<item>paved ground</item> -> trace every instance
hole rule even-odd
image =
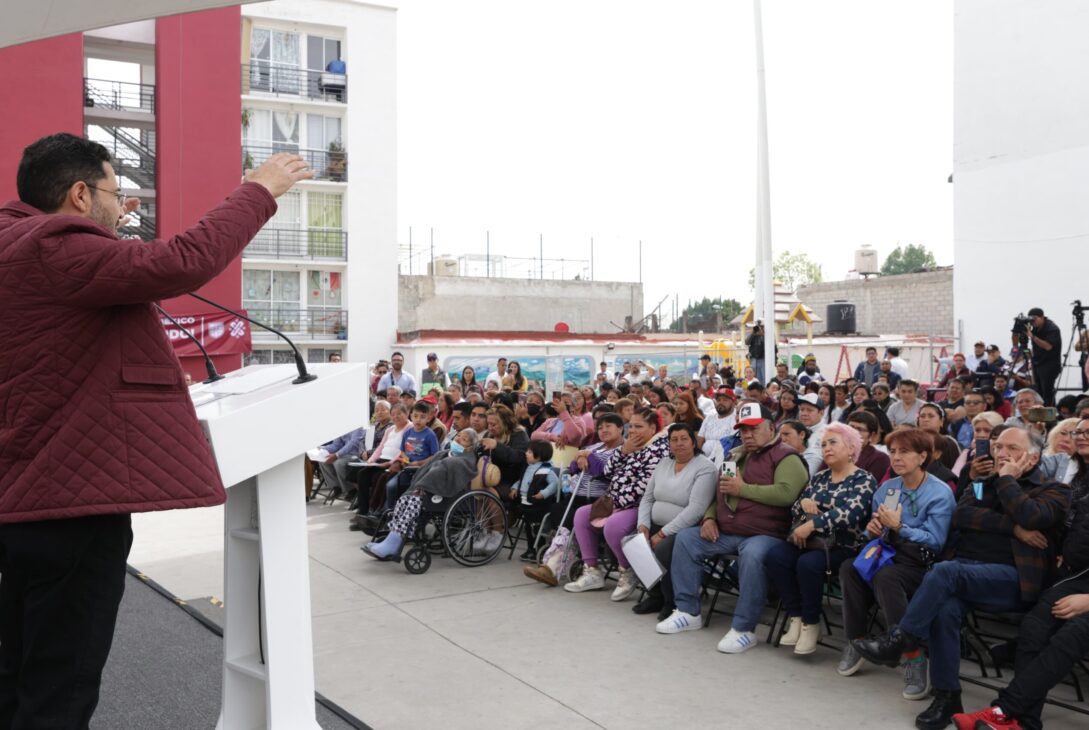
[[[728,617],[716,616],[711,628],[671,637],[654,634],[654,618],[630,613],[631,602],[613,605],[605,592],[573,595],[526,580],[516,559],[478,568],[463,568],[448,560],[436,559],[428,573],[413,577],[399,565],[377,562],[358,551],[366,537],[346,529],[349,514],[340,502],[335,506],[310,505],[309,512],[316,689],[375,728],[541,728],[720,727],[909,728],[926,703],[902,700],[900,675],[892,670],[869,668],[852,678],[840,678],[833,670],[839,654],[826,648],[806,658],[763,644],[741,656],[720,655],[714,647],[728,627]],[[222,596],[222,537],[220,508],[135,515],[135,542],[129,562],[181,598]],[[1084,716],[1051,707],[1045,717],[1048,728],[1085,728],[1089,720]],[[991,700],[991,691],[966,684],[964,704],[979,707]]]

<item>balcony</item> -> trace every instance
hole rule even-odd
[[[347,340],[347,331],[348,313],[344,310],[319,307],[307,308],[251,302],[242,302],[250,317],[282,331],[294,340]],[[252,334],[255,341],[265,342],[278,339],[274,334],[258,327],[252,327]]]
[[[328,149],[316,149],[300,148],[289,143],[257,144],[244,143],[242,149],[242,171],[256,168],[274,154],[284,152],[301,155],[315,173],[315,180],[321,180],[337,182],[347,182],[347,153],[339,143],[334,142],[329,145]]]
[[[280,96],[287,96],[315,100],[346,103],[347,97],[347,75],[320,70],[304,69],[294,66],[285,66],[266,61],[257,61],[250,64],[243,64],[241,68],[241,93],[245,95],[255,93],[264,93]]]
[[[154,114],[156,98],[154,85],[122,82],[84,78],[84,107],[126,112],[141,112],[147,114]]]
[[[252,257],[297,260],[326,260],[347,261],[347,231],[323,228],[287,229],[265,227],[261,229],[244,251],[244,257]]]

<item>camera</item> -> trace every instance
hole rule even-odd
[[[1026,329],[1031,327],[1031,318],[1027,317],[1022,313],[1019,313],[1014,319],[1014,323],[1011,329],[1011,333],[1016,334],[1024,334]]]
[[[1084,325],[1085,312],[1086,308],[1082,304],[1081,299],[1076,299],[1072,304],[1073,308],[1072,315],[1078,325]]]

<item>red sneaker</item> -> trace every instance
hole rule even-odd
[[[953,721],[959,730],[1023,730],[1018,720],[1005,716],[998,707],[989,707],[983,710],[973,713],[958,713],[953,715]]]

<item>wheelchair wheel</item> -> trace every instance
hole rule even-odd
[[[419,546],[414,546],[405,553],[403,558],[404,568],[411,574],[417,575],[425,573],[430,567],[432,560],[431,556],[427,549]]]
[[[443,521],[443,542],[449,555],[461,565],[472,567],[489,563],[496,557],[506,544],[505,540],[496,540],[491,536],[496,532],[505,537],[507,527],[506,512],[499,498],[484,490],[473,490],[458,497],[448,508]]]

